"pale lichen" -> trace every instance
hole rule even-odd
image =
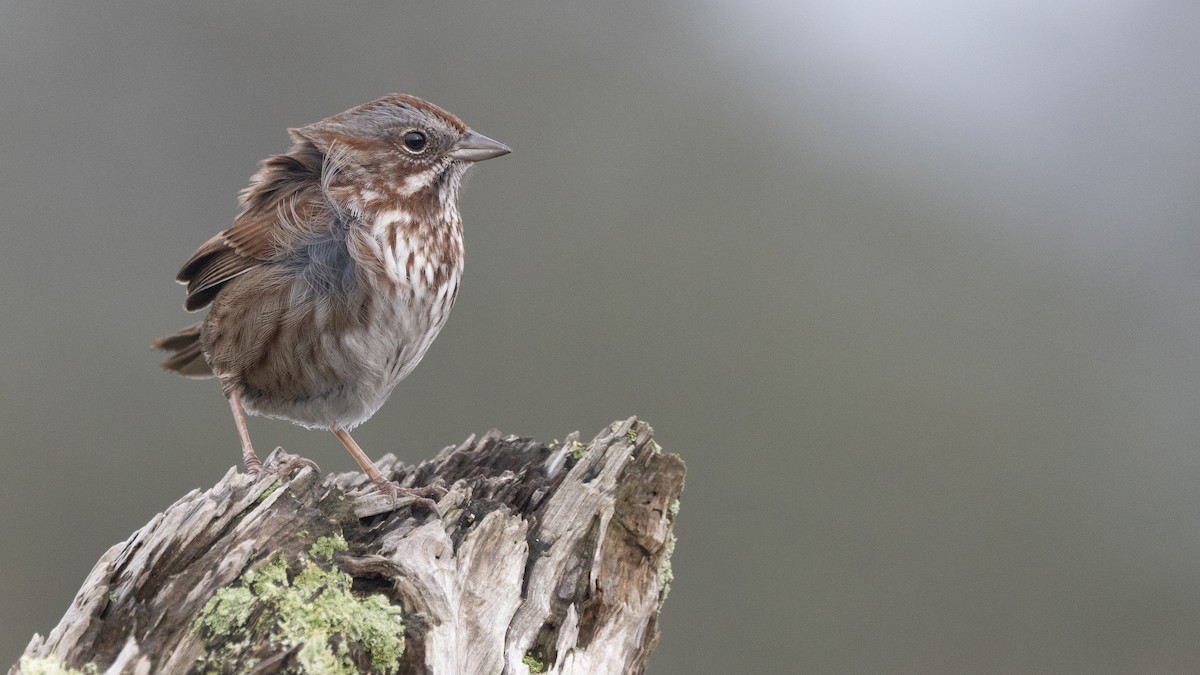
[[[335,553],[348,550],[348,545],[341,533],[330,536],[318,538],[316,542],[309,548],[309,554],[316,559],[325,562],[331,562]]]
[[[674,534],[671,534],[666,542],[664,555],[657,574],[657,584],[659,589],[659,593],[657,610],[661,612],[662,607],[666,600],[670,590],[674,577],[671,560],[676,546],[676,538]]]
[[[527,666],[531,674],[545,673],[546,667],[545,663],[536,657],[531,651],[525,655],[522,660],[522,663]]]
[[[370,657],[373,672],[395,672],[404,649],[404,627],[401,621],[401,609],[379,593],[360,597],[351,593],[353,578],[337,569],[326,569],[311,561],[305,561],[300,572],[291,576],[285,559],[277,557],[259,570],[244,573],[241,585],[220,589],[206,605],[194,626],[208,641],[219,637],[219,648],[206,654],[198,665],[200,671],[223,670],[223,664],[234,664],[241,654],[264,641],[278,645],[281,650],[297,649],[296,657],[300,673],[346,675],[359,672],[351,659],[348,643],[354,643]],[[329,561],[337,550],[345,550],[345,540],[339,535],[319,539],[310,550],[312,557]]]

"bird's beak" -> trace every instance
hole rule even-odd
[[[511,153],[511,149],[502,143],[487,137],[472,130],[468,130],[454,145],[448,156],[457,160],[472,162],[477,162]]]

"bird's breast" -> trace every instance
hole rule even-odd
[[[402,208],[389,208],[377,212],[370,227],[363,229],[351,244],[351,255],[370,259],[367,267],[377,270],[383,282],[393,287],[393,293],[398,296],[408,295],[414,303],[432,299],[435,305],[441,304],[448,298],[451,304],[457,292],[463,264],[463,243],[461,219],[456,208],[441,208],[432,213],[425,209],[414,211]]]

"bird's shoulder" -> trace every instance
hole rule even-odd
[[[324,156],[311,142],[298,142],[287,154],[271,156],[261,162],[260,167],[240,196],[242,210],[230,227],[215,235],[197,249],[181,268],[176,279],[187,286],[186,310],[195,311],[207,306],[227,282],[258,266],[285,259],[302,243],[323,232],[329,232],[333,220],[339,217],[326,198],[322,184]]]

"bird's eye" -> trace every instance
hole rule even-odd
[[[425,134],[416,130],[410,130],[405,133],[403,137],[403,143],[406,149],[414,153],[419,153],[425,149],[427,141]]]

